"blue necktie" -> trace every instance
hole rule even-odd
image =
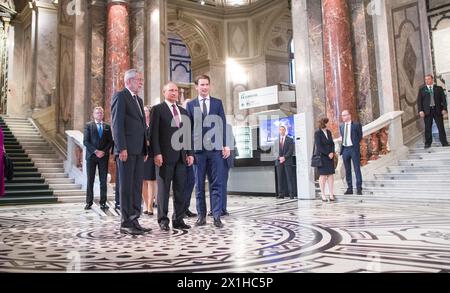
[[[102,128],[102,124],[100,123],[98,123],[99,127],[98,128],[99,136],[100,140],[102,137],[103,129]]]

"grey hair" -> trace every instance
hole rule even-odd
[[[136,77],[136,76],[138,72],[138,70],[136,69],[129,69],[131,70],[127,70],[124,75],[124,81],[126,85],[128,81],[129,80]]]
[[[104,112],[104,109],[100,106],[96,106],[95,108],[94,106],[93,112],[95,112],[97,110],[102,110],[100,111]]]

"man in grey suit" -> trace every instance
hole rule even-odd
[[[111,106],[113,137],[115,145],[114,149],[116,157],[119,175],[121,222],[120,232],[124,234],[139,235],[149,231],[152,229],[142,227],[137,220],[141,214],[143,173],[144,161],[147,157],[146,138],[146,129],[145,116],[143,108],[143,100],[136,95],[142,87],[143,81],[142,74],[135,69],[126,71],[124,79],[126,88],[114,95],[112,99]]]

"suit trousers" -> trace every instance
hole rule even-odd
[[[438,112],[435,107],[431,107],[433,108],[430,108],[430,113],[424,117],[425,127],[425,145],[431,145],[432,141],[432,124],[433,120],[434,120],[438,129],[439,133],[440,142],[444,145],[448,144],[446,135],[445,130],[442,113]]]
[[[282,196],[290,195],[288,196],[294,195],[293,184],[293,165],[285,162],[286,163],[280,164],[279,163],[276,167],[277,176],[278,188],[279,195],[284,195]],[[284,182],[287,182],[285,186]],[[286,191],[286,186],[287,184],[287,189]]]
[[[222,172],[223,170],[222,181],[221,201],[221,212],[223,212],[227,211],[227,186],[229,175],[230,168],[229,168],[226,160],[223,160],[223,167]],[[213,206],[212,197],[210,197],[210,205],[211,211]],[[209,177],[208,180],[210,180]]]
[[[360,190],[362,189],[362,177],[360,163],[360,152],[359,145],[348,147],[342,147],[342,156],[344,164],[346,175],[346,180],[348,189],[353,189],[352,178],[352,163],[355,170],[355,173],[357,189]]]
[[[144,164],[144,155],[128,155],[127,161],[123,162],[117,157],[116,161],[118,166],[119,179],[121,222],[121,227],[131,228],[141,215],[143,174]]]
[[[186,166],[180,155],[180,159],[178,162],[171,164],[164,164],[160,167],[157,167],[158,194],[157,199],[158,223],[163,223],[161,222],[169,223],[168,211],[170,190],[172,185],[174,200],[174,212],[172,216],[173,223],[178,223],[182,221],[185,213],[185,203],[184,192],[186,184]]]
[[[220,218],[222,211],[222,199],[221,195],[223,191],[222,189],[223,183],[222,177],[223,173],[223,160],[221,151],[204,151],[195,154],[196,163],[195,167],[196,173],[196,198],[197,212],[199,216],[206,217],[207,212],[205,194],[205,180],[208,175],[210,190],[209,189],[212,204],[211,209],[214,218]]]
[[[107,182],[108,166],[109,156],[105,156],[99,159],[96,155],[92,155],[89,159],[86,160],[87,178],[86,204],[92,204],[94,197],[93,190],[96,172],[97,166],[98,166],[99,177],[100,185],[100,204],[106,204],[107,198]]]
[[[184,209],[186,213],[187,211],[188,210],[189,210],[191,199],[192,193],[194,189],[195,183],[195,176],[194,167],[192,166],[187,166],[186,169],[186,184],[184,192],[184,196],[185,204]]]

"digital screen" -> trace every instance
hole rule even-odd
[[[279,126],[283,124],[286,128],[288,136],[294,138],[294,116],[284,117],[285,118],[276,119],[260,120],[260,146],[265,147],[272,146],[275,140],[277,140],[279,136]]]

